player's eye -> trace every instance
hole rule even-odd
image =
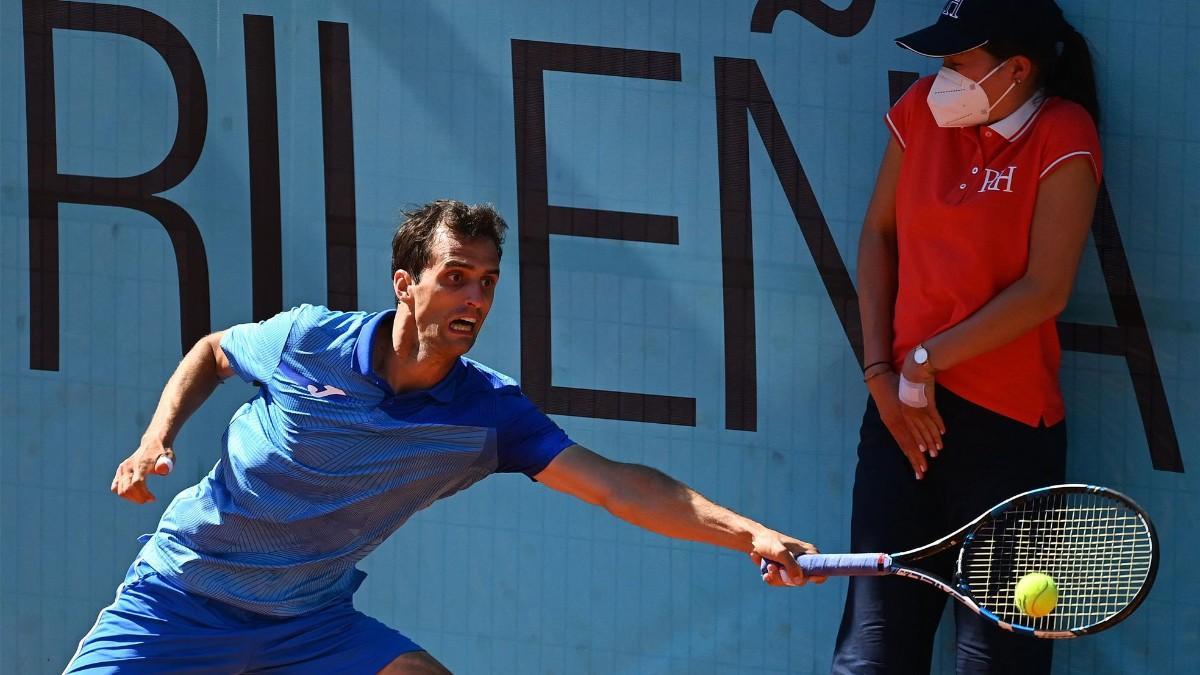
[[[492,288],[495,284],[495,280],[490,277],[484,277],[481,281],[481,285],[485,288]]]

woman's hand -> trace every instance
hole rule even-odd
[[[945,432],[945,425],[936,407],[935,392],[936,386],[934,370],[929,363],[917,364],[914,357],[915,350],[911,350],[906,357],[900,374],[910,382],[923,386],[927,405],[923,407],[913,407],[900,401],[901,410],[907,425],[921,453],[928,452],[932,458],[943,448],[941,437]]]
[[[930,457],[937,457],[939,451],[943,448],[941,437],[945,432],[945,425],[936,407],[935,394],[936,385],[932,380],[922,384],[925,388],[925,396],[928,402],[925,407],[916,407],[910,406],[900,401],[897,392],[897,400],[902,414],[912,436],[916,441],[919,451],[923,453],[928,452]]]
[[[936,408],[917,409],[906,406],[900,402],[898,395],[899,377],[894,371],[889,370],[883,374],[873,375],[867,382],[868,389],[879,411],[881,419],[914,469],[914,474],[917,480],[922,479],[928,468],[928,460],[923,449],[938,446],[922,445],[914,431],[914,427],[908,418],[908,410],[919,411],[932,409],[936,415]]]

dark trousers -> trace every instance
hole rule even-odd
[[[957,397],[943,388],[937,391],[937,404],[946,426],[943,451],[930,462],[924,480],[916,481],[911,467],[883,422],[873,401],[869,401],[862,423],[853,499],[850,549],[854,552],[897,552],[925,545],[957,529],[1002,500],[1026,490],[1065,481],[1066,424],[1034,428],[1002,416]],[[911,675],[930,672],[933,639],[948,597],[942,592],[917,581],[898,577],[852,577],[834,652],[833,673],[850,675],[883,674]],[[955,602],[957,637],[957,673],[1050,673],[1051,641],[1012,634],[1002,630]],[[956,553],[949,552],[920,562],[921,566],[948,580],[953,573]]]

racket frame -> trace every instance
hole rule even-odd
[[[1019,494],[998,504],[950,536],[961,536],[962,546],[959,550],[953,580],[957,591],[950,594],[977,613],[1004,629],[1012,632],[1048,639],[1067,639],[1098,632],[1112,626],[1128,617],[1147,597],[1156,579],[1160,554],[1156,530],[1151,519],[1144,509],[1127,495],[1113,489],[1095,485],[1071,483],[1042,487]],[[1003,513],[1018,508],[1027,502],[1053,494],[1076,494],[1081,493],[1097,494],[1121,502],[1141,519],[1148,531],[1151,558],[1146,576],[1137,594],[1119,611],[1094,624],[1066,630],[1044,630],[1004,621],[986,608],[979,606],[974,599],[966,582],[962,580],[965,552],[979,527]]]

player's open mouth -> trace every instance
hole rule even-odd
[[[462,335],[473,335],[477,326],[477,320],[468,318],[461,318],[450,321],[449,328],[451,333]]]

